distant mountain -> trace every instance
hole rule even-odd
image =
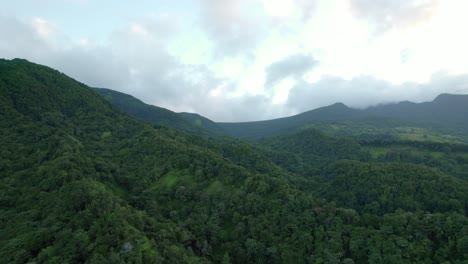
[[[220,127],[232,136],[243,138],[255,138],[293,133],[313,122],[339,120],[346,120],[358,117],[361,114],[359,110],[352,109],[341,103],[338,103],[333,105],[316,109],[293,116],[289,117],[263,121],[231,123],[218,123]]]
[[[289,134],[311,127],[328,130],[330,126],[339,126],[356,130],[355,125],[364,126],[372,126],[371,130],[378,130],[381,136],[387,132],[381,130],[399,127],[415,127],[429,129],[457,129],[458,135],[468,128],[468,95],[441,94],[431,102],[415,103],[406,101],[397,103],[374,106],[362,110],[350,108],[342,103],[336,103],[332,105],[319,108],[289,117],[262,121],[229,123],[221,122],[217,123],[198,114],[192,113],[176,113],[164,108],[146,104],[130,95],[107,89],[95,88],[96,92],[125,112],[143,121],[168,127],[191,134],[214,137],[227,135],[239,138],[258,138]],[[342,135],[350,135],[346,129],[336,133]],[[366,132],[361,130],[359,133],[363,132],[361,136],[365,136]]]
[[[394,104],[382,105],[368,108],[363,111],[369,116],[388,117],[416,122],[421,122],[432,123],[447,126],[451,126],[468,127],[468,95],[441,94],[435,98],[432,102],[416,103],[409,102],[407,101]]]
[[[125,112],[143,121],[150,123],[169,127],[187,133],[205,136],[213,136],[223,134],[223,130],[217,126],[217,124],[212,121],[197,114],[181,113],[176,113],[164,108],[159,107],[147,104],[136,98],[130,95],[109,89],[101,88],[93,88],[96,92]]]
[[[454,128],[468,128],[468,95],[462,95],[442,94],[431,102],[420,103],[404,102],[375,106],[363,110],[350,108],[343,104],[339,103],[309,111],[290,117],[276,119],[263,121],[230,123],[218,123],[220,127],[232,136],[243,138],[258,138],[293,133],[302,129],[324,122],[340,122],[349,121],[370,122],[374,124],[379,124],[379,122],[386,126],[390,123],[402,126],[413,126],[423,127],[434,126]]]

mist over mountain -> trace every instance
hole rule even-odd
[[[350,121],[371,123],[375,125],[388,127],[390,121],[393,127],[403,126],[428,127],[437,127],[441,129],[462,129],[468,127],[468,107],[468,95],[442,94],[436,97],[433,101],[421,103],[404,102],[374,106],[364,109],[352,109],[341,103],[336,103],[332,105],[308,111],[294,116],[264,121],[228,123],[212,121],[195,113],[176,113],[166,109],[146,104],[131,96],[107,89],[96,89],[96,91],[121,109],[129,114],[147,122],[171,127],[178,130],[194,134],[209,136],[216,136],[227,135],[242,138],[257,138],[292,133],[317,124]]]

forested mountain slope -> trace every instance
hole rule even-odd
[[[436,128],[439,131],[448,129],[456,134],[461,129],[465,130],[468,129],[468,95],[459,95],[441,94],[431,102],[422,103],[402,102],[395,104],[388,104],[371,107],[363,110],[350,108],[340,103],[325,107],[320,108],[289,117],[263,121],[232,123],[219,123],[219,126],[233,136],[241,138],[258,138],[292,133],[311,126],[324,125],[343,124],[347,122],[356,123],[372,124],[372,129],[381,129],[387,132],[390,128],[406,127],[427,128],[432,129]]]
[[[130,95],[108,89],[100,88],[94,88],[95,91],[123,111],[143,121],[154,124],[170,127],[174,129],[188,133],[205,136],[213,136],[220,135],[224,132],[212,121],[202,117],[192,118],[191,114],[185,113],[179,114],[163,108],[146,104]],[[203,127],[208,126],[207,129]]]
[[[314,142],[282,151],[295,151],[302,157],[332,154],[326,147],[342,149],[339,153],[351,153],[327,161],[327,165],[310,174],[301,174],[288,169],[265,154],[280,151],[280,145],[273,142],[259,146],[232,139],[210,140],[142,122],[122,112],[88,87],[52,69],[22,60],[0,60],[0,190],[0,263],[316,263],[441,263],[445,261],[461,263],[468,258],[468,226],[466,200],[467,182],[419,165],[385,164],[338,160],[343,158],[361,159],[360,145],[350,140],[326,140],[321,147],[314,147]],[[403,184],[409,185],[393,195],[379,195],[382,191],[398,189]],[[303,139],[305,135],[298,134],[293,140]],[[346,186],[347,179],[356,179]]]
[[[194,124],[203,128],[208,131],[212,132],[216,135],[227,135],[226,131],[220,127],[217,123],[209,119],[198,114],[194,113],[193,113],[182,112],[177,114],[185,118],[190,121]]]
[[[230,135],[241,138],[257,138],[278,135],[295,133],[309,124],[315,122],[323,121],[346,120],[358,118],[361,115],[359,111],[348,107],[341,103],[338,103],[333,105],[316,109],[293,116],[271,120],[251,122],[227,123],[218,123],[220,127],[227,131]]]
[[[324,130],[334,135],[351,137],[364,139],[381,138],[405,139],[423,141],[434,141],[454,143],[468,143],[468,137],[466,133],[468,126],[468,95],[459,95],[441,94],[433,102],[420,103],[404,102],[375,106],[362,110],[350,108],[341,103],[305,112],[295,116],[264,121],[231,123],[217,123],[197,114],[191,113],[176,113],[166,109],[146,104],[129,95],[107,89],[95,88],[95,91],[114,104],[123,111],[143,121],[151,123],[170,127],[183,132],[210,137],[230,136],[255,139],[265,137],[291,134],[312,127]]]

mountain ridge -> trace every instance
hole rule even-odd
[[[258,138],[293,133],[322,122],[335,122],[356,121],[379,120],[392,119],[401,126],[414,125],[418,127],[443,127],[462,129],[468,127],[468,95],[458,94],[440,94],[431,101],[419,103],[407,101],[371,106],[364,109],[350,108],[341,102],[300,113],[292,116],[266,120],[245,122],[215,122],[196,113],[176,113],[164,108],[146,104],[130,95],[107,89],[96,89],[96,91],[115,104],[122,110],[146,122],[170,127],[188,133],[210,137],[229,136],[241,138]],[[118,97],[128,98],[120,101]]]
[[[359,120],[373,118],[390,118],[406,122],[413,122],[417,124],[431,124],[443,127],[459,127],[468,128],[468,95],[446,94],[441,94],[433,100],[429,102],[417,103],[406,101],[397,103],[372,106],[365,109],[358,109],[350,108],[342,103],[338,103],[304,112],[293,116],[261,121],[245,122],[217,123],[223,128],[232,136],[243,138],[256,138],[298,131],[316,122],[325,121]]]

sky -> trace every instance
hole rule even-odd
[[[0,0],[0,58],[22,58],[54,68],[90,86],[108,88],[130,94],[146,103],[164,107],[177,112],[195,112],[215,121],[233,122],[272,119],[291,115],[339,102],[354,108],[363,108],[374,105],[408,100],[415,102],[431,101],[440,93],[468,94],[468,34],[466,34],[468,1],[464,0],[179,0],[175,1],[157,0],[14,0]]]

